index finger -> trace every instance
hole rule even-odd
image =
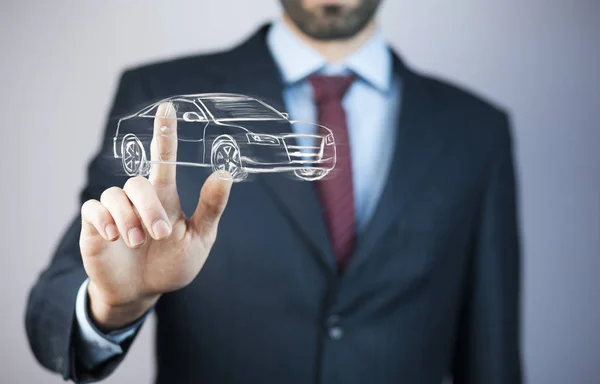
[[[152,184],[157,187],[175,187],[176,177],[177,143],[177,123],[175,105],[171,102],[160,103],[155,114],[153,137],[151,145],[151,160],[152,166],[149,178]]]

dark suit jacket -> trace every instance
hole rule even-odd
[[[334,257],[312,183],[295,181],[277,174],[261,175],[252,182],[235,184],[220,226],[218,238],[205,267],[187,288],[164,295],[157,304],[157,383],[301,383],[388,383],[439,384],[447,374],[454,376],[455,383],[492,384],[521,382],[519,342],[519,293],[520,267],[511,140],[506,114],[471,94],[440,81],[417,74],[396,58],[395,69],[404,86],[395,155],[381,200],[367,229],[358,235],[358,245],[343,276],[336,274]],[[245,43],[227,52],[192,57],[136,68],[123,74],[106,132],[107,144],[89,166],[88,183],[81,196],[82,201],[99,197],[103,190],[114,185],[122,186],[127,179],[114,175],[115,166],[110,164],[110,142],[117,118],[150,102],[171,95],[204,92],[233,92],[257,96],[282,110],[282,81],[265,44],[266,26]],[[73,342],[75,296],[85,276],[78,245],[80,218],[75,219],[63,238],[51,262],[31,291],[25,324],[33,352],[42,365],[76,381],[104,377],[117,366],[122,356],[89,373],[79,364]],[[206,172],[184,166],[178,170],[178,186],[185,213],[193,213]]]

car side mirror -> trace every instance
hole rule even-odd
[[[183,120],[187,122],[196,122],[201,121],[203,120],[201,116],[198,113],[194,112],[185,112],[183,115]]]
[[[284,112],[281,113],[281,114],[284,118],[288,119],[289,118],[289,114]]]

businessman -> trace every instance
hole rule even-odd
[[[148,315],[157,316],[156,343],[157,383],[345,383],[388,383],[441,384],[447,377],[459,384],[520,384],[519,301],[520,264],[511,137],[506,113],[470,93],[412,70],[388,47],[374,19],[380,0],[282,0],[284,16],[229,51],[168,61],[124,71],[106,127],[106,143],[114,133],[114,118],[130,113],[149,102],[174,95],[226,91],[257,96],[297,119],[328,125],[337,140],[336,175],[314,182],[296,181],[277,174],[261,174],[249,181],[232,185],[231,175],[220,171],[209,176],[194,168],[176,168],[167,164],[153,165],[149,178],[116,176],[108,159],[110,145],[104,145],[90,165],[80,213],[65,234],[53,258],[30,293],[25,325],[33,352],[41,364],[78,383],[103,379],[118,367]],[[155,115],[151,159],[171,161],[193,149],[178,143],[177,112],[166,102]]]

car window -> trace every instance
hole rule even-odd
[[[222,96],[224,97],[213,97],[200,99],[200,100],[217,121],[258,119],[285,119],[282,115],[275,110],[255,99],[249,98]]]
[[[206,121],[206,118],[202,110],[196,105],[192,101],[180,99],[170,100],[176,111],[176,116],[177,120],[184,120],[184,114],[187,112],[195,113],[193,120],[198,121]],[[156,104],[144,111],[139,114],[139,116],[144,117],[149,117],[153,118],[155,117],[160,103],[156,103]]]

